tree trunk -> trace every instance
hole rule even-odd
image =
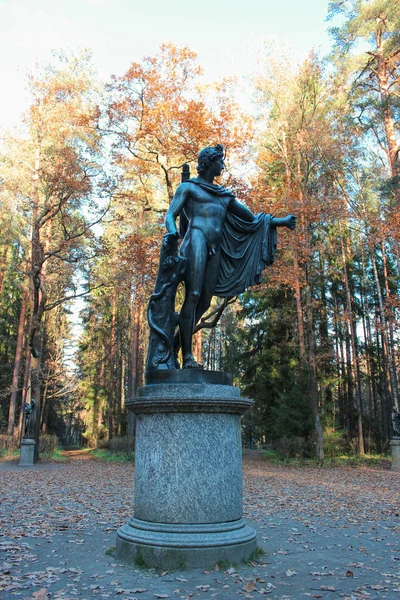
[[[0,264],[0,295],[2,290],[6,269],[8,252],[9,250],[9,246],[7,243],[4,249]]]
[[[376,56],[377,60],[377,72],[376,72],[383,111],[383,119],[388,152],[389,169],[393,179],[397,178],[400,174],[400,168],[398,160],[399,148],[396,137],[396,130],[390,98],[390,88],[386,60],[384,56],[382,47],[383,41],[381,28],[379,29],[376,36],[377,48]],[[400,187],[397,182],[394,193],[397,208],[399,207],[400,201]]]
[[[300,357],[303,362],[306,356],[305,341],[304,327],[303,316],[303,311],[301,297],[301,292],[300,283],[298,275],[299,266],[298,265],[297,255],[295,253],[294,256],[295,277],[294,284],[297,315],[298,335],[300,353]]]
[[[317,381],[314,338],[313,325],[313,315],[311,293],[310,287],[307,282],[304,288],[305,293],[306,311],[306,325],[308,348],[308,358],[310,374],[311,390],[311,403],[312,413],[316,435],[316,451],[317,461],[322,465],[324,460],[323,431],[319,413],[318,398]]]
[[[35,447],[35,461],[39,460],[40,413],[41,414],[40,404],[41,396],[41,345],[40,326],[46,300],[46,295],[42,284],[41,275],[44,260],[43,249],[40,239],[40,225],[38,221],[39,197],[39,185],[40,151],[39,146],[36,151],[35,162],[35,168],[32,176],[33,186],[32,227],[31,250],[31,269],[30,273],[31,287],[31,325],[29,335],[29,346],[32,354],[31,361],[31,401],[34,400],[35,406],[32,415],[32,428],[33,436],[36,442]]]
[[[380,332],[382,344],[382,360],[384,367],[384,376],[386,380],[386,387],[388,391],[389,416],[384,414],[384,419],[387,423],[392,409],[395,404],[393,385],[393,375],[391,372],[390,358],[389,358],[387,338],[386,317],[385,305],[384,305],[376,260],[374,254],[371,259],[372,261],[374,276],[378,299],[380,322],[380,327],[377,328]],[[387,425],[384,426],[387,433]]]
[[[360,456],[364,456],[365,452],[364,444],[363,427],[362,416],[363,418],[363,411],[360,380],[360,374],[358,354],[358,348],[352,301],[348,275],[347,268],[347,255],[344,244],[343,236],[341,230],[341,240],[342,256],[344,280],[347,306],[347,312],[350,329],[350,335],[352,354],[352,361],[354,377],[355,397],[356,401],[357,413],[358,439],[358,449]]]
[[[115,335],[116,313],[116,290],[114,286],[112,297],[111,316],[111,327],[110,346],[109,359],[108,404],[108,439],[112,439],[114,432],[115,410],[115,388],[114,390],[115,382]]]
[[[19,419],[18,432],[18,438],[20,443],[23,436],[24,427],[25,423],[25,416],[24,409],[25,403],[30,403],[31,396],[30,379],[31,353],[28,347],[26,351],[24,374],[23,385],[21,399],[21,406]]]
[[[385,327],[387,325],[388,332],[387,336],[388,342],[388,358],[390,377],[393,394],[393,406],[396,411],[399,411],[399,401],[398,384],[396,364],[394,339],[393,318],[389,311],[387,311],[385,305]],[[382,241],[381,244],[382,250],[383,268],[386,297],[386,306],[390,297],[390,292],[388,275],[386,251],[384,241]]]
[[[26,312],[29,296],[28,288],[25,287],[22,298],[17,335],[15,360],[14,364],[11,391],[8,421],[8,428],[7,433],[9,437],[14,436],[14,430],[16,410],[19,382],[21,361],[24,343],[25,322]]]
[[[133,305],[134,304],[133,324],[132,333],[131,360],[130,378],[129,383],[129,396],[133,398],[136,396],[138,384],[138,372],[139,350],[140,324],[140,318],[142,307],[141,292],[137,284]],[[135,416],[133,412],[129,410],[128,413],[128,435],[134,437],[135,435]]]
[[[120,388],[118,398],[118,433],[117,431],[118,436],[122,436],[123,432],[122,427],[122,415],[123,407],[125,407],[125,390],[126,368],[126,359],[125,354],[121,351],[121,366],[119,375],[120,379]]]
[[[43,392],[42,405],[41,410],[40,425],[41,433],[45,435],[47,428],[47,423],[49,411],[48,390],[48,383],[46,380],[45,387]]]
[[[202,363],[202,330],[199,330],[194,336],[194,357],[196,361],[200,364]]]

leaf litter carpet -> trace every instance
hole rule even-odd
[[[29,469],[18,468],[15,462],[0,463],[0,598],[84,600],[118,598],[125,600],[180,599],[185,600],[195,598],[226,600],[267,596],[274,599],[291,600],[312,598],[335,599],[400,599],[400,473],[394,473],[385,466],[380,469],[286,467],[268,464],[255,451],[244,455],[244,496],[245,518],[258,530],[258,543],[266,552],[257,560],[245,565],[211,565],[206,569],[175,571],[146,570],[122,563],[113,556],[117,527],[129,519],[133,511],[133,465],[112,464],[88,458],[87,452],[69,452],[67,463],[45,463]]]

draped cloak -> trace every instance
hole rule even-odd
[[[271,228],[272,214],[258,213],[251,222],[243,220],[229,210],[229,204],[236,199],[233,193],[224,187],[213,184],[209,184],[194,178],[187,181],[197,185],[216,197],[227,210],[222,228],[221,249],[219,276],[214,295],[221,297],[229,297],[239,295],[249,287],[261,283],[261,275],[265,267],[273,264],[277,240],[276,228]]]

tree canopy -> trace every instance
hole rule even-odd
[[[333,46],[329,59],[312,52],[300,65],[275,46],[265,46],[265,56],[251,80],[253,106],[245,111],[234,102],[240,82],[224,80],[204,86],[196,54],[190,49],[165,42],[154,55],[132,63],[126,73],[99,82],[89,53],[61,54],[29,76],[31,99],[19,131],[4,135],[0,160],[0,427],[10,437],[22,437],[25,403],[35,398],[34,428],[37,440],[48,432],[57,434],[63,443],[97,443],[134,432],[134,424],[124,405],[142,383],[147,341],[146,304],[154,286],[165,212],[179,183],[183,164],[188,162],[194,175],[197,154],[204,146],[222,143],[228,148],[227,167],[223,180],[253,212],[298,215],[296,234],[279,233],[279,252],[274,266],[265,271],[263,282],[223,309],[214,304],[210,321],[198,336],[197,351],[207,368],[231,370],[237,383],[257,403],[243,430],[245,439],[266,443],[292,438],[322,462],[328,434],[339,432],[345,446],[361,453],[385,450],[391,436],[391,409],[399,409],[399,375],[400,162],[399,158],[400,74],[400,6],[396,0],[333,0],[329,5]]]

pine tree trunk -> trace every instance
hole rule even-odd
[[[199,330],[194,336],[194,357],[196,361],[200,364],[202,363],[202,330]]]
[[[25,416],[24,409],[25,403],[30,403],[31,396],[30,379],[31,353],[28,347],[26,351],[23,385],[21,399],[21,406],[19,419],[18,432],[18,438],[20,443],[23,436],[24,427],[25,423]]]
[[[298,270],[299,270],[297,257],[295,253],[294,258],[294,263],[295,277],[294,284],[297,316],[298,338],[299,342],[300,356],[301,360],[304,361],[306,356],[305,341],[304,327],[303,316],[303,311],[301,297],[301,292],[300,283],[298,275]]]
[[[5,274],[6,273],[7,259],[9,249],[9,245],[7,244],[6,243],[1,260],[0,267],[0,295],[2,290]]]
[[[120,388],[118,398],[118,433],[117,431],[118,436],[122,436],[122,412],[125,405],[125,390],[126,368],[125,355],[122,351],[121,356],[121,366],[119,375],[120,379]]]
[[[46,381],[43,393],[41,410],[40,423],[40,429],[42,434],[45,434],[47,429],[47,423],[49,411],[48,390],[48,382]]]
[[[388,352],[388,356],[389,370],[392,390],[393,392],[393,407],[397,412],[399,409],[399,399],[398,384],[395,353],[393,321],[392,317],[387,310],[385,306],[385,315],[387,324]],[[383,268],[386,297],[386,304],[388,303],[390,296],[390,292],[387,267],[387,261],[385,245],[383,240],[381,244],[382,250]]]
[[[15,360],[14,364],[10,400],[8,422],[8,428],[7,433],[9,437],[14,435],[15,418],[16,412],[17,399],[19,384],[21,361],[24,343],[25,322],[26,312],[29,296],[28,289],[25,287],[22,298],[17,335]]]
[[[379,29],[376,36],[377,50],[376,54],[377,62],[377,70],[376,72],[383,111],[383,119],[388,152],[389,169],[393,179],[397,178],[400,174],[399,156],[399,144],[397,143],[395,123],[393,115],[392,104],[390,100],[390,89],[388,72],[386,59],[382,47],[383,43],[382,30]],[[394,191],[396,204],[399,208],[400,200],[400,187],[398,182]]]
[[[324,460],[323,431],[319,413],[316,367],[314,343],[313,320],[313,315],[310,285],[307,283],[304,288],[305,292],[306,312],[306,326],[308,346],[308,360],[309,364],[311,388],[310,392],[312,413],[316,436],[316,451],[317,461],[322,465]]]
[[[386,315],[379,278],[375,255],[371,257],[378,299],[380,324],[378,331],[380,330],[380,334],[382,346],[382,361],[384,368],[384,376],[386,380],[386,384],[385,386],[388,392],[385,404],[387,406],[382,406],[383,414],[384,431],[386,436],[390,435],[390,417],[392,409],[395,404],[393,385],[393,376],[391,373],[390,360],[388,350],[387,336],[386,319]]]
[[[131,363],[129,387],[129,396],[133,398],[136,396],[138,385],[138,373],[139,351],[140,317],[142,309],[141,293],[140,295],[139,285],[137,285],[134,303],[133,325],[132,332],[131,359]],[[135,435],[135,416],[132,411],[128,411],[128,435],[134,437]]]
[[[368,288],[367,281],[363,239],[360,233],[360,243],[362,262],[362,288],[361,298],[363,317],[363,325],[365,344],[366,360],[368,380],[368,388],[369,406],[370,420],[373,416],[376,421],[377,419],[376,408],[376,385],[373,360],[371,353],[373,344],[372,343],[371,323],[370,314],[370,309],[368,297]]]
[[[358,348],[351,294],[347,269],[347,255],[345,249],[342,233],[341,231],[341,238],[342,256],[345,290],[347,306],[347,313],[350,330],[350,335],[352,355],[353,377],[355,390],[355,394],[357,413],[358,439],[358,451],[361,457],[365,455],[363,428],[363,411],[360,380],[360,374],[358,354]]]
[[[116,289],[114,288],[112,297],[111,316],[111,330],[110,343],[109,362],[108,407],[108,439],[111,440],[114,434],[115,416],[115,388],[114,390],[115,382],[115,335],[116,313]]]

